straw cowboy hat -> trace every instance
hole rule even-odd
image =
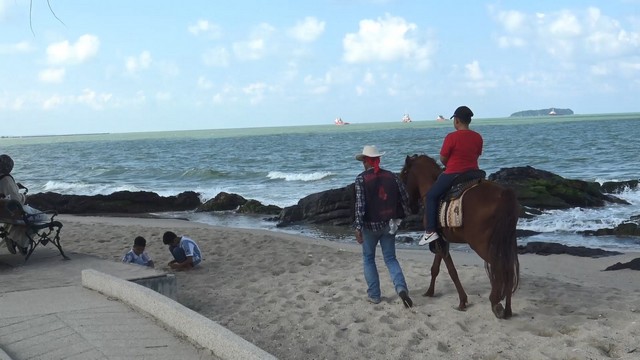
[[[374,145],[365,145],[361,154],[357,154],[355,157],[356,160],[361,161],[362,161],[364,157],[369,157],[371,158],[380,157],[386,153],[384,152],[380,153]]]

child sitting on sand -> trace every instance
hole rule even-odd
[[[132,263],[145,266],[154,267],[154,263],[153,262],[144,250],[146,246],[146,239],[141,236],[139,236],[134,239],[134,243],[132,249],[123,256],[122,262],[127,263]]]
[[[163,242],[165,245],[169,245],[169,249],[175,260],[170,261],[168,265],[173,269],[180,270],[187,270],[192,268],[200,263],[202,259],[201,252],[195,241],[185,236],[177,236],[174,232],[168,231],[163,234]]]

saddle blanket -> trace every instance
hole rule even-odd
[[[463,219],[462,204],[463,198],[467,191],[478,185],[479,183],[478,183],[466,188],[459,197],[452,199],[441,201],[440,204],[438,213],[439,223],[441,227],[461,227],[463,224]]]

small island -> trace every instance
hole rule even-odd
[[[532,110],[528,110],[516,112],[510,115],[510,117],[524,117],[547,116],[568,115],[572,115],[575,113],[571,109],[549,108],[548,109]]]

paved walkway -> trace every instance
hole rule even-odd
[[[137,311],[124,303],[82,286],[81,270],[92,269],[122,279],[130,279],[161,275],[158,271],[138,266],[117,263],[79,254],[70,254],[71,260],[63,261],[57,252],[44,248],[38,248],[25,266],[21,257],[0,251],[0,360],[45,359],[220,359],[212,355],[211,350],[198,346],[169,330],[154,318]]]

